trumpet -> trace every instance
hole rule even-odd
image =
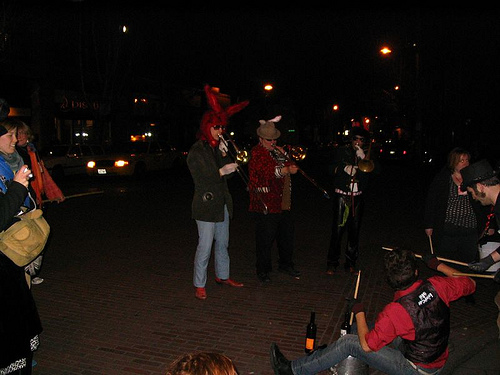
[[[274,150],[283,157],[289,162],[296,164],[294,161],[300,161],[305,159],[307,153],[306,149],[301,146],[291,146],[289,149],[289,155],[281,151],[278,147],[274,147]],[[327,191],[318,185],[316,181],[304,172],[301,168],[297,166],[300,173],[306,178],[317,188],[322,192],[325,198],[330,199],[330,197]]]
[[[227,140],[221,133],[219,136],[220,140],[226,147],[233,160],[238,164],[237,171],[240,176],[245,184],[247,191],[249,190],[248,183],[249,185],[249,178],[245,172],[241,167],[241,165],[248,163],[250,159],[249,153],[245,150],[241,150],[230,136],[227,137]],[[263,213],[266,214],[268,213],[268,208],[266,204],[261,197],[259,192],[256,193],[260,201],[263,206]],[[232,152],[228,144],[231,143],[234,149],[234,152]]]
[[[248,186],[249,179],[245,172],[240,166],[249,162],[250,158],[248,152],[245,150],[240,150],[234,141],[231,137],[227,137],[227,139],[221,134],[219,135],[220,141],[224,144],[234,161],[238,164],[237,171],[240,175],[244,181],[247,186]],[[232,152],[228,144],[231,143],[235,151],[236,152]]]
[[[358,165],[359,170],[360,170],[367,173],[372,172],[374,169],[374,163],[370,158],[370,157],[372,142],[370,142],[367,153],[365,159],[363,159],[359,160]]]

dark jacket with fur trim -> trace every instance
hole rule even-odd
[[[194,182],[194,194],[192,202],[192,219],[210,222],[220,222],[224,221],[224,205],[227,205],[228,211],[231,218],[233,213],[233,201],[227,185],[227,176],[220,177],[219,173],[219,169],[223,166],[232,162],[231,158],[227,155],[223,158],[221,151],[217,148],[211,147],[207,141],[199,140],[191,147],[187,159],[187,164]]]

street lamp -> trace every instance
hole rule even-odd
[[[384,55],[388,55],[392,53],[392,50],[388,47],[384,46],[384,47],[380,49],[380,53]]]

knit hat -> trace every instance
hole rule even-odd
[[[270,120],[264,121],[266,120],[259,120],[260,125],[257,129],[257,135],[262,138],[267,139],[271,139],[273,140],[279,138],[281,134],[279,130],[275,128],[275,123],[280,121],[281,117],[282,116],[276,116],[276,117]]]
[[[216,147],[219,143],[219,139],[214,139],[211,134],[211,127],[218,125],[227,126],[228,120],[231,116],[245,108],[250,103],[246,101],[235,104],[223,109],[212,89],[209,85],[205,85],[204,88],[208,103],[211,108],[211,110],[206,111],[202,117],[200,127],[198,134],[198,138],[209,142],[212,147]]]

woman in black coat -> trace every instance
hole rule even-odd
[[[426,201],[424,217],[424,226],[426,234],[433,240],[433,246],[437,256],[469,263],[475,260],[478,250],[477,242],[479,237],[479,232],[484,226],[483,208],[466,192],[460,190],[462,179],[460,170],[468,166],[470,161],[470,155],[468,151],[458,147],[449,152],[447,165],[437,174],[431,183]]]
[[[0,251],[0,374],[30,375],[32,368],[32,352],[38,348],[39,342],[38,336],[42,331],[41,323],[33,297],[26,278],[24,267],[19,267]],[[28,177],[31,172],[25,165],[14,174],[8,176],[0,175],[0,231],[7,229],[14,221],[14,217],[19,211],[25,200],[28,190]],[[7,130],[0,122],[0,152],[5,153],[13,152],[16,139],[15,134],[15,128]],[[10,167],[0,158],[1,170],[8,171]]]

